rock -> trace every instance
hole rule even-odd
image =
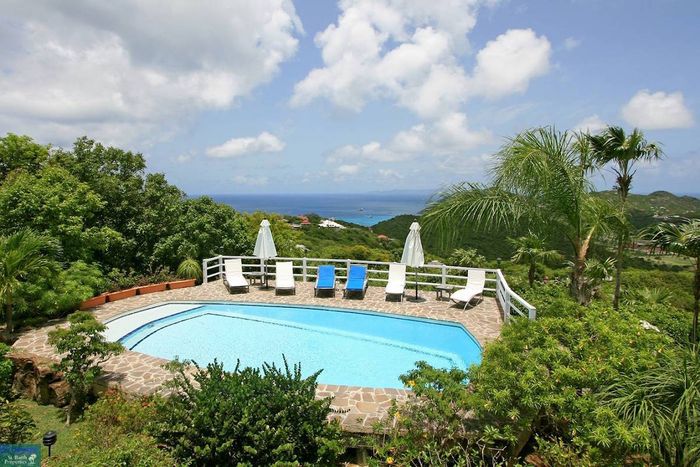
[[[61,380],[62,375],[53,369],[51,360],[22,352],[12,351],[7,357],[13,361],[14,367],[13,383],[12,387],[14,391],[26,398],[42,404],[51,404],[56,403],[64,405],[67,403],[67,384]]]

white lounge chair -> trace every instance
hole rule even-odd
[[[223,280],[224,284],[230,293],[233,293],[233,290],[245,289],[247,293],[249,290],[249,284],[243,275],[242,270],[242,264],[241,259],[237,258],[233,259],[229,259],[225,260],[225,270]]]
[[[406,265],[401,263],[391,263],[389,267],[388,283],[385,288],[385,293],[387,297],[390,296],[398,295],[402,301],[405,293],[406,277]]]
[[[468,274],[467,285],[463,288],[451,294],[451,300],[457,303],[464,303],[464,308],[465,310],[472,300],[478,296],[483,298],[483,292],[485,284],[485,270],[477,270],[469,269]]]
[[[287,291],[291,290],[294,295],[296,292],[296,288],[293,273],[293,262],[277,262],[275,272],[275,292],[276,294],[283,290]]]

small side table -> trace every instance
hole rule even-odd
[[[253,271],[255,272],[250,272],[246,274],[248,275],[251,285],[253,285],[257,283],[255,282],[259,282],[262,286],[264,282],[264,273],[259,271]]]
[[[435,286],[434,287],[436,294],[436,300],[443,300],[444,298],[444,293],[448,293],[448,300],[451,296],[452,291],[453,293],[454,287],[455,286],[443,284],[440,284]]]

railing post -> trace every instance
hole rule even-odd
[[[349,276],[349,271],[351,263],[351,261],[350,259],[346,259],[346,281]]]
[[[536,318],[536,308],[532,307],[533,308],[529,308],[528,316],[530,320],[535,320]]]
[[[208,259],[203,259],[202,262],[203,283],[205,284],[208,283]]]
[[[442,264],[441,269],[441,283],[442,285],[446,285],[447,275],[447,266],[444,264]]]
[[[223,256],[221,255],[218,256],[219,266],[219,279],[222,279],[223,277],[223,269],[224,265]]]
[[[304,257],[302,259],[302,281],[305,282],[307,281],[307,259],[308,258]]]

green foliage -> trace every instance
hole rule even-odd
[[[29,440],[35,425],[31,415],[25,410],[13,403],[2,400],[0,403],[0,443],[13,444],[23,443]]]
[[[159,406],[156,437],[169,447],[176,458],[194,465],[286,465],[313,464],[330,465],[341,451],[339,425],[325,421],[330,411],[330,399],[315,400],[315,393],[317,373],[307,378],[302,378],[299,366],[290,369],[285,362],[285,369],[265,364],[261,370],[250,368],[241,369],[237,367],[233,372],[225,372],[222,364],[214,362],[205,369],[197,369],[191,381],[181,364],[171,386],[175,392]]]
[[[124,350],[120,343],[107,342],[102,334],[107,327],[95,319],[91,313],[85,312],[76,312],[69,316],[69,328],[58,328],[49,332],[48,341],[62,357],[60,363],[55,366],[57,370],[63,372],[64,378],[70,387],[71,396],[67,423],[82,413],[86,399],[92,388],[93,383],[102,372],[100,365],[110,357]]]
[[[35,143],[29,136],[20,136],[9,133],[4,137],[0,137],[0,182],[4,181],[11,171],[22,170],[30,173],[36,171],[46,163],[49,153],[49,147]]]
[[[450,255],[447,261],[447,264],[457,266],[479,268],[485,267],[486,262],[485,257],[479,254],[477,250],[473,249],[455,249]]]
[[[12,386],[13,368],[13,362],[8,358],[5,357],[10,350],[10,347],[3,343],[0,343],[0,400],[4,401],[10,399]]]
[[[181,261],[189,257],[199,259],[213,256],[223,253],[234,255],[252,253],[253,244],[246,232],[246,225],[241,215],[229,206],[217,203],[208,197],[200,197],[182,202],[171,233],[156,243],[153,254],[153,263],[162,264],[175,269]]]
[[[198,281],[202,281],[202,268],[199,262],[192,258],[188,258],[181,262],[177,269],[177,274],[179,278],[186,279],[190,279],[194,278]]]
[[[30,231],[22,230],[6,237],[0,237],[0,302],[5,308],[6,337],[11,335],[14,330],[13,314],[14,296],[21,284],[31,277],[43,274],[50,266],[49,255],[56,250],[54,243],[45,237]]]
[[[81,260],[88,260],[98,251],[105,251],[114,236],[119,237],[111,228],[97,226],[98,218],[104,204],[100,196],[66,170],[58,167],[45,167],[35,174],[22,172],[12,174],[5,182],[0,190],[0,232],[14,232],[20,229],[30,229],[42,234],[59,240],[65,258],[70,261]]]
[[[406,430],[395,432],[384,446],[395,447],[413,443],[435,427],[454,427],[436,437],[452,444],[461,439],[456,448],[464,456],[478,447],[477,451],[496,461],[503,455],[510,461],[519,459],[538,442],[547,444],[548,456],[554,456],[552,443],[565,446],[567,454],[600,465],[618,464],[627,455],[646,445],[648,437],[618,420],[610,408],[600,405],[600,396],[609,385],[655,366],[659,356],[672,352],[673,342],[661,333],[643,329],[638,318],[623,310],[616,312],[595,302],[588,307],[581,307],[568,298],[565,288],[560,285],[536,286],[530,294],[538,297],[538,320],[516,319],[503,327],[501,338],[487,345],[480,365],[471,367],[467,374],[470,388],[456,386],[464,377],[422,365],[405,377],[427,400],[416,400],[400,413],[420,414],[402,425]],[[425,453],[420,442],[408,457],[432,453],[435,448]],[[461,420],[457,414],[468,414],[468,420]],[[442,408],[432,413],[426,411],[432,407]]]
[[[480,436],[469,436],[475,428],[473,420],[462,410],[469,405],[469,392],[466,385],[468,374],[458,369],[444,370],[436,369],[424,362],[417,362],[416,368],[400,378],[412,390],[417,398],[403,405],[392,404],[387,422],[377,424],[375,435],[368,440],[373,448],[376,464],[383,466],[388,458],[396,465],[475,465],[497,464],[505,459],[503,455],[504,448],[493,443],[499,439],[495,429]]]
[[[376,248],[370,248],[364,245],[358,244],[356,245],[345,245],[325,248],[320,255],[324,258],[333,258],[359,260],[370,261],[381,261],[388,262],[392,261],[392,256],[390,252],[381,250]]]
[[[643,447],[650,450],[655,461],[663,465],[692,466],[700,464],[700,354],[694,350],[687,349],[683,352],[673,353],[665,356],[658,365],[625,379],[617,380],[603,395],[606,403],[631,429],[646,434],[647,442]]]
[[[148,398],[129,398],[118,392],[108,392],[87,410],[75,434],[74,448],[66,454],[53,461],[51,465],[68,466],[82,465],[89,466],[114,466],[155,467],[176,465],[175,460],[164,450],[159,448],[155,440],[148,432],[149,426],[156,417],[154,402]]]
[[[539,264],[552,263],[563,259],[562,255],[556,250],[547,249],[545,239],[531,232],[527,235],[508,239],[509,243],[515,248],[515,252],[511,258],[512,263],[528,264],[528,282],[531,288],[534,282]]]

